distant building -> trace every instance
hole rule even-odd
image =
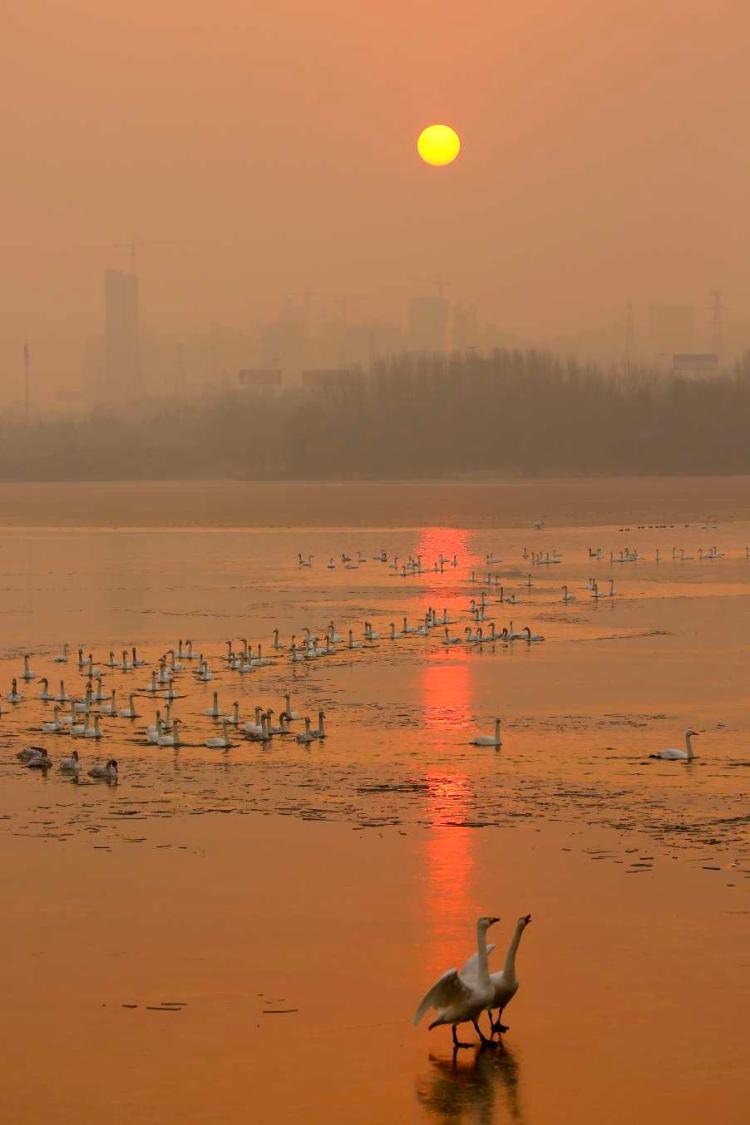
[[[715,353],[677,353],[672,355],[672,369],[673,373],[686,376],[704,376],[717,374],[720,368],[720,356]]]
[[[442,352],[446,350],[446,341],[450,307],[448,301],[440,296],[420,296],[410,300],[408,307],[408,345],[411,350],[421,352]]]
[[[105,300],[103,352],[96,397],[103,404],[110,405],[133,401],[142,389],[142,372],[138,288],[138,278],[132,274],[114,270],[107,270],[104,279],[104,296]]]

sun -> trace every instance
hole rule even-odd
[[[459,154],[461,142],[457,132],[450,126],[443,124],[432,124],[423,129],[417,140],[417,150],[423,161],[434,166],[440,166],[452,163]]]

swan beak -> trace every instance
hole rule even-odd
[[[500,917],[490,917],[488,920],[488,927],[495,924],[496,922],[500,921]]]

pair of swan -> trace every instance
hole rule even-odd
[[[487,932],[500,918],[484,916],[477,920],[477,951],[460,970],[450,969],[439,978],[427,992],[418,1006],[413,1020],[415,1027],[430,1008],[438,1014],[429,1026],[429,1030],[442,1025],[451,1025],[454,1048],[472,1046],[458,1041],[456,1027],[462,1023],[471,1022],[483,1043],[491,1043],[481,1030],[478,1020],[483,1011],[489,1012],[491,1035],[509,1030],[501,1021],[502,1013],[518,991],[519,983],[516,971],[516,958],[523,932],[531,921],[531,915],[523,915],[518,921],[506,955],[503,969],[493,974],[489,973],[489,955],[495,947],[487,944]],[[497,1011],[497,1017],[493,1020],[492,1011]]]
[[[650,755],[651,758],[666,760],[691,761],[695,756],[692,744],[692,738],[698,736],[702,733],[691,729],[685,732],[685,749],[677,748],[668,748]]]

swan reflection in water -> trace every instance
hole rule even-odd
[[[471,1057],[460,1057],[456,1051],[452,1057],[429,1056],[430,1070],[417,1081],[416,1092],[418,1101],[427,1111],[431,1119],[447,1125],[500,1125],[508,1120],[523,1124],[524,1119],[519,1096],[519,1063],[513,1051],[501,1043],[497,1047],[477,1049]]]

